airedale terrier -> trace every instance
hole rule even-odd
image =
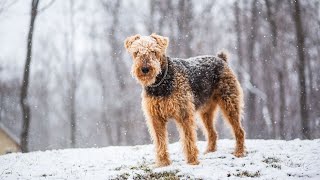
[[[169,38],[154,34],[149,36],[136,35],[129,37],[125,40],[125,47],[132,56],[133,60],[132,73],[143,87],[142,98],[142,105],[152,139],[156,148],[156,166],[166,166],[170,164],[169,156],[167,148],[168,144],[167,125],[168,119],[174,119],[178,128],[183,146],[184,153],[186,157],[187,163],[194,165],[199,164],[198,157],[198,149],[196,145],[197,138],[196,131],[195,114],[199,113],[204,126],[203,130],[206,135],[208,143],[206,153],[216,151],[216,146],[217,134],[214,125],[214,119],[217,112],[218,105],[222,111],[225,118],[232,128],[236,139],[236,146],[233,154],[238,158],[244,155],[244,147],[245,133],[241,124],[241,117],[243,106],[243,92],[237,79],[227,62],[227,55],[222,52],[216,56],[200,56],[187,59],[167,57],[166,52],[169,42]]]

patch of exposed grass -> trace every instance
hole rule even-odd
[[[281,169],[281,165],[278,163],[282,161],[278,158],[274,157],[268,157],[266,158],[265,158],[261,161],[263,162],[267,164],[269,164],[265,167],[270,167],[278,169]]]
[[[272,168],[281,169],[281,165],[279,164],[271,164],[271,166]]]
[[[126,166],[122,165],[120,166],[115,168],[114,170],[116,171],[120,171],[122,169],[126,168]]]
[[[268,164],[271,164],[280,162],[280,159],[275,157],[268,157],[263,160],[261,161]]]
[[[148,173],[152,172],[151,168],[148,168],[150,167],[146,165],[148,164],[143,163],[137,166],[132,166],[131,165],[130,170],[142,170],[146,173]]]
[[[146,173],[137,173],[139,172],[134,173],[131,177],[129,176],[131,175],[127,172],[117,175],[114,179],[113,177],[112,180],[126,180],[130,177],[130,179],[139,180],[146,180],[144,179],[153,180],[159,180],[157,179],[164,180],[178,180],[184,176],[181,176],[176,174],[180,171],[176,170],[175,171],[171,171],[157,172],[149,171]]]
[[[111,179],[114,180],[127,180],[129,178],[130,174],[128,173],[123,173],[121,174],[120,174],[116,177]]]
[[[183,178],[187,179],[189,178],[182,176],[184,175],[178,175],[179,171],[179,170],[166,171],[158,172],[154,172],[148,165],[144,160],[142,163],[135,166],[121,166],[114,169],[117,171],[124,170],[125,172],[116,176],[116,177],[111,179],[116,180],[125,180],[129,179],[140,180],[146,180],[144,179],[153,180],[159,180],[157,179],[166,180],[177,180],[181,178]]]
[[[245,170],[246,171],[241,171],[233,174],[234,176],[241,177],[252,177],[250,178],[260,177],[261,175],[260,171],[252,172],[247,171]]]
[[[137,174],[133,176],[133,179],[136,180],[146,180],[144,179],[156,180],[160,179],[165,180],[179,180],[180,178],[181,177],[176,174],[180,171],[175,170],[177,171],[172,171],[156,172],[151,172],[143,174]]]
[[[287,176],[292,177],[305,178],[310,178],[310,176],[309,175],[297,174],[287,173]]]
[[[217,158],[224,159],[227,157],[225,156],[220,156]]]

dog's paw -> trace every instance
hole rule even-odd
[[[216,148],[207,148],[207,150],[203,153],[206,154],[211,153],[216,151]]]
[[[157,162],[154,166],[156,168],[168,166],[172,163],[171,162],[170,160],[166,160],[166,161]]]
[[[245,151],[236,151],[232,153],[233,155],[239,158],[244,157],[246,155]]]
[[[189,161],[188,164],[191,165],[199,165],[201,163],[197,160],[193,161]]]

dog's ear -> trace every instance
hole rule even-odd
[[[163,54],[164,52],[164,55],[169,44],[169,39],[168,37],[164,37],[156,34],[154,33],[153,32],[150,36],[155,39],[159,46]]]
[[[126,39],[124,43],[125,48],[126,48],[128,51],[133,42],[139,39],[140,39],[141,35],[140,34],[136,34],[136,35],[131,36],[127,38]]]

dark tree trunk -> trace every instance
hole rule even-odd
[[[115,144],[113,140],[113,133],[112,133],[113,131],[111,125],[109,124],[110,122],[108,120],[107,111],[106,113],[107,109],[107,101],[106,96],[107,98],[106,89],[105,85],[101,85],[101,88],[103,92],[103,96],[102,105],[103,109],[101,115],[102,121],[103,121],[106,132],[107,138],[109,145],[113,145]]]
[[[69,100],[69,108],[70,128],[70,132],[71,148],[75,148],[77,143],[76,140],[76,136],[77,124],[76,120],[77,116],[76,107],[76,94],[78,83],[76,63],[74,55],[74,39],[75,29],[74,16],[75,12],[74,7],[74,0],[71,0],[69,9],[71,14],[69,17],[70,25],[70,40],[67,55],[68,53],[68,59],[71,63],[69,68],[71,68],[71,70],[69,76],[70,88],[68,94],[70,99]]]
[[[163,30],[166,18],[169,18],[166,16],[168,16],[170,9],[167,7],[170,6],[170,0],[162,1],[164,0],[159,0],[159,4],[158,5],[160,9],[160,18],[158,24],[158,32],[159,34],[163,34]]]
[[[150,4],[149,3],[150,7],[149,5],[150,11],[150,15],[147,28],[148,28],[148,31],[150,34],[154,32],[155,30],[155,23],[154,25],[155,17],[155,12],[157,4],[157,2],[158,1],[154,0],[149,2]]]
[[[275,54],[277,54],[278,45],[277,41],[278,37],[278,29],[275,18],[276,17],[277,9],[273,9],[275,8],[274,0],[272,3],[270,0],[265,0],[266,5],[267,9],[267,15],[270,28],[272,35],[272,46],[270,56],[270,61],[272,62],[276,61],[277,62],[281,60],[276,58]],[[285,69],[282,63],[279,68],[277,64],[274,68],[277,72],[277,76],[279,84],[280,107],[279,111],[279,115],[280,119],[279,126],[280,138],[283,139],[284,135],[284,128],[283,130],[284,121],[285,105],[286,99],[283,76],[286,69]],[[277,137],[276,130],[277,126],[276,125],[276,121],[274,117],[275,116],[274,109],[275,108],[274,104],[269,101],[268,102],[268,106],[272,111],[272,116],[273,118],[271,120],[273,129],[273,133],[272,138],[276,138]],[[274,93],[272,93],[272,98],[274,98]],[[269,83],[271,82],[265,81],[265,83]],[[273,90],[272,88],[271,91]]]
[[[298,60],[298,69],[299,89],[300,111],[302,138],[306,139],[310,139],[309,122],[308,112],[307,105],[307,94],[306,87],[305,66],[305,42],[302,22],[301,19],[301,15],[300,4],[299,0],[295,0],[294,2],[293,0],[294,5],[293,20],[294,18],[296,32],[297,42],[297,54],[299,59]]]
[[[241,35],[242,37],[241,28],[240,11],[239,5],[239,1],[235,1],[234,9],[235,17],[235,27],[237,39],[237,48],[238,62],[240,65],[240,67],[243,66],[243,61],[242,50],[241,43],[242,45],[242,40]],[[241,68],[239,68],[238,73],[239,81],[242,82],[243,82],[243,80]]]
[[[113,18],[113,20],[111,28],[109,32],[110,36],[110,42],[112,53],[112,63],[114,67],[115,71],[116,78],[117,78],[120,89],[120,94],[124,93],[124,92],[126,88],[125,79],[124,77],[127,71],[125,62],[120,58],[121,52],[121,45],[117,39],[117,35],[116,30],[119,26],[119,13],[121,5],[121,1],[119,0],[115,2],[115,6],[112,10]],[[116,111],[116,115],[119,119],[114,121],[115,125],[116,133],[116,138],[115,142],[119,143],[118,144],[122,142],[121,125],[122,122],[125,121],[124,114],[128,112],[125,112],[123,107],[117,107]]]
[[[4,107],[4,92],[1,92],[1,88],[0,90],[0,123],[2,120],[2,114]]]
[[[278,72],[279,87],[280,105],[279,115],[280,117],[279,125],[280,137],[281,139],[285,139],[287,137],[285,137],[286,135],[284,127],[284,121],[286,102],[285,86],[284,83],[284,71],[283,73],[280,69]]]
[[[193,9],[193,5],[191,0],[180,0],[178,4],[178,14],[179,14],[177,18],[178,32],[179,30],[178,37],[178,47],[177,45],[179,55],[181,56],[188,57],[192,56],[192,50],[191,43],[193,36],[192,31],[192,27]]]
[[[254,79],[255,71],[255,56],[254,58],[255,45],[257,30],[257,4],[256,6],[257,1],[255,0],[253,2],[252,0],[251,13],[251,28],[249,36],[248,48],[249,64],[249,68],[250,80],[253,86],[255,85],[255,77]],[[257,134],[252,130],[256,129],[257,122],[256,119],[256,110],[257,112],[256,105],[256,96],[253,92],[249,91],[248,96],[248,119],[250,122],[250,131],[248,131],[248,137],[253,138],[253,134]]]
[[[101,115],[101,119],[105,128],[107,139],[108,145],[112,145],[114,144],[112,136],[112,129],[108,121],[107,110],[107,101],[106,96],[107,98],[107,94],[106,81],[105,83],[102,67],[102,63],[101,65],[98,61],[98,56],[96,51],[92,47],[92,53],[93,59],[95,62],[95,67],[97,75],[97,78],[101,86],[102,96],[103,96],[102,99],[101,104],[102,110]]]
[[[22,82],[20,98],[20,103],[22,111],[22,116],[23,124],[21,136],[20,135],[21,141],[21,148],[22,152],[28,152],[28,148],[29,130],[31,116],[30,107],[28,100],[28,92],[29,80],[30,68],[32,56],[32,43],[34,28],[35,21],[37,16],[37,12],[39,0],[33,0],[31,6],[31,17],[28,36],[27,39],[27,49],[26,62],[24,68],[23,80]]]
[[[275,16],[276,17],[274,13],[275,13],[277,12],[273,12],[271,6],[272,5],[270,1],[271,0],[265,0],[266,5],[267,7],[267,11],[268,21],[270,25],[272,36],[272,40],[273,48],[276,48],[277,46],[277,42],[278,34],[277,25],[275,20]]]
[[[77,128],[76,119],[76,87],[75,82],[72,82],[71,85],[72,86],[70,90],[70,115],[71,131],[71,147],[74,148],[76,147],[76,126]]]
[[[127,71],[125,63],[124,63],[120,57],[122,44],[119,44],[119,41],[117,40],[116,33],[117,28],[118,30],[119,24],[119,13],[121,5],[121,1],[119,0],[115,2],[115,6],[110,10],[112,10],[113,18],[112,16],[113,19],[111,27],[109,31],[110,39],[110,43],[112,55],[112,63],[114,66],[116,77],[118,80],[119,86],[121,91],[123,91],[125,88],[126,87],[124,77]]]
[[[111,47],[111,61],[119,87],[119,94],[123,94],[125,91],[127,87],[125,83],[125,75],[127,74],[128,70],[126,65],[122,59],[121,60],[122,48],[122,43],[117,38],[117,34],[118,34],[117,30],[119,27],[119,13],[121,9],[122,0],[117,0],[117,1],[110,3],[112,1],[108,2],[102,1],[102,3],[104,7],[106,12],[110,11],[110,13],[112,16],[112,24],[111,24],[109,29],[108,30],[109,40],[109,44]],[[115,125],[112,131],[117,135],[113,141],[114,142],[121,142],[122,140],[121,128],[121,124],[124,120],[125,122],[124,114],[126,113],[123,107],[116,107],[115,112],[117,118],[113,121]]]

